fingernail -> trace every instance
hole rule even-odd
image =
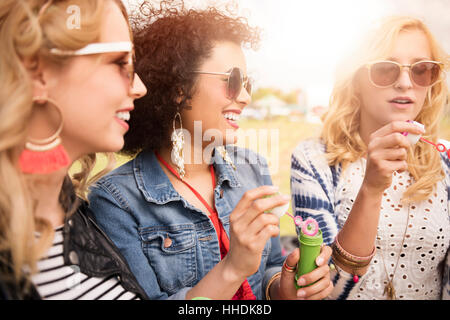
[[[323,264],[324,260],[322,257],[318,257],[316,260],[316,264],[319,266],[321,266]]]
[[[305,292],[304,290],[299,290],[297,293],[297,297],[302,298],[300,297],[304,297],[306,293]]]
[[[303,286],[307,283],[306,282],[304,278],[300,278],[297,282],[297,283],[299,286]]]

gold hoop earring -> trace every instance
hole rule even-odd
[[[49,137],[44,139],[34,139],[28,138],[28,140],[25,144],[25,147],[19,157],[19,167],[23,173],[32,174],[48,174],[68,166],[70,163],[70,158],[61,143],[61,139],[59,136],[63,127],[63,118],[61,110],[53,100],[49,98],[39,97],[34,97],[32,102],[39,104],[52,104],[57,110],[60,116],[60,123],[55,133]]]

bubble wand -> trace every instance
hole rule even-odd
[[[436,144],[422,137],[421,136],[420,140],[429,144],[435,147],[438,152],[447,152],[447,154],[450,158],[450,148],[448,151],[444,144],[438,143],[440,144]]]
[[[403,132],[402,134],[407,137],[410,142],[414,145],[415,144],[420,140],[421,141],[429,144],[435,147],[438,152],[447,152],[447,154],[450,158],[450,149],[447,150],[446,146],[444,144],[440,143],[437,144],[430,141],[424,138],[420,135],[412,134],[407,133],[409,132]],[[406,122],[409,122],[424,129],[425,129],[424,125],[415,121],[411,121],[409,120]]]
[[[310,217],[308,218],[304,221],[303,220],[300,216],[292,216],[290,213],[286,212],[285,214],[292,218],[294,222],[295,225],[298,226],[305,235],[313,237],[318,233],[319,229],[318,224],[316,220]]]
[[[322,231],[320,229],[317,222],[314,218],[310,217],[303,221],[303,219],[299,216],[294,216],[284,210],[284,213],[293,219],[295,225],[301,230],[298,236],[300,255],[300,257],[297,263],[297,270],[294,279],[294,283],[297,290],[303,287],[297,284],[298,279],[303,275],[308,273],[317,268],[316,262],[315,261],[319,254],[323,243]]]

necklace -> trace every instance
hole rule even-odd
[[[399,264],[399,260],[402,253],[404,242],[406,235],[407,230],[409,223],[410,209],[410,205],[408,205],[408,212],[406,224],[401,244],[400,249],[394,269],[391,279],[388,274],[386,264],[384,260],[384,255],[382,251],[381,253],[381,257],[386,275],[388,282],[385,287],[384,290],[383,295],[387,294],[389,300],[396,300],[396,293],[395,288],[393,284],[393,282],[397,268]],[[380,244],[380,249],[381,247],[381,242]]]
[[[411,205],[409,203],[408,205],[407,219],[406,222],[405,229],[403,233],[402,241],[400,247],[400,252],[399,252],[392,276],[390,277],[385,263],[383,251],[380,254],[382,260],[385,273],[388,281],[384,288],[383,295],[387,295],[389,300],[397,300],[395,288],[393,283],[396,271],[399,264],[399,260],[403,250],[403,247],[406,236],[407,230],[409,223],[410,213],[410,209]],[[361,166],[363,174],[363,178],[365,175],[365,167],[361,158]],[[381,244],[378,239],[379,247],[381,250]]]

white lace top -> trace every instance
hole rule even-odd
[[[397,299],[437,299],[450,297],[449,267],[450,261],[449,253],[450,239],[450,221],[449,212],[450,200],[447,187],[450,189],[450,162],[446,154],[442,158],[443,168],[446,174],[446,178],[438,183],[434,192],[429,199],[408,205],[402,204],[400,200],[403,193],[413,181],[408,172],[393,175],[392,185],[383,194],[376,243],[377,251],[369,266],[367,273],[355,283],[352,275],[339,268],[331,274],[335,288],[328,299],[385,299],[389,297],[384,292],[386,286],[392,277]],[[325,243],[330,245],[346,221],[363,181],[366,160],[362,159],[350,164],[344,172],[338,167],[329,167],[325,155],[325,145],[316,139],[302,141],[293,152],[291,166],[291,187],[294,214],[303,218],[312,217],[317,220],[322,231]]]
[[[403,193],[411,183],[412,178],[408,172],[400,174],[394,173],[392,184],[383,195],[376,242],[377,252],[371,263],[367,272],[355,286],[347,299],[385,299],[384,289],[388,281],[388,277],[393,278],[393,283],[398,299],[440,299],[442,275],[439,269],[439,263],[443,261],[449,246],[450,228],[446,187],[443,181],[439,182],[434,194],[426,201],[403,206],[400,200]],[[363,180],[366,163],[366,159],[362,159],[352,164],[343,172],[336,191],[336,197],[342,200],[336,207],[339,229],[344,225]]]

